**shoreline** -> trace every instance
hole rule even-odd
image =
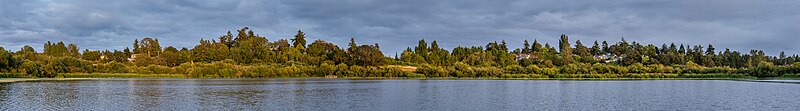
[[[800,78],[772,78],[760,79],[752,77],[680,77],[658,78],[638,78],[622,77],[614,78],[616,77],[604,78],[566,78],[560,77],[552,78],[548,77],[536,78],[512,78],[490,77],[465,77],[461,78],[457,77],[424,77],[420,78],[412,77],[338,77],[334,76],[318,77],[284,77],[262,78],[217,78],[213,77],[203,78],[198,78],[186,77],[186,75],[178,74],[143,74],[121,73],[95,73],[91,74],[83,73],[73,73],[71,74],[61,74],[55,78],[0,78],[0,83],[26,82],[27,81],[58,81],[81,80],[112,79],[124,79],[128,78],[135,79],[133,78],[144,79],[339,79],[362,80],[576,80],[599,81],[628,80],[731,80],[740,81],[761,82],[784,83],[796,83],[800,84]],[[790,80],[789,82],[779,80]],[[798,80],[796,81],[790,81],[792,80]]]
[[[39,81],[66,81],[83,80],[94,80],[99,78],[0,78],[0,83],[9,83],[22,82]]]
[[[800,78],[777,78],[763,79],[741,78],[413,78],[391,77],[347,77],[335,78],[313,77],[302,77],[280,78],[115,78],[111,78],[0,78],[0,84],[6,83],[27,82],[52,81],[68,81],[89,80],[112,79],[336,79],[359,80],[534,80],[532,81],[541,80],[547,80],[570,81],[625,81],[648,80],[724,80],[737,81],[750,82],[773,83],[779,83],[800,84]]]

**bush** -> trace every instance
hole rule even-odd
[[[580,70],[578,66],[574,64],[567,64],[569,65],[565,65],[561,67],[560,68],[560,72],[563,74],[577,74],[579,71]]]
[[[456,77],[476,77],[475,71],[467,64],[462,62],[456,62],[454,65],[453,69],[451,76]]]
[[[559,74],[559,69],[557,68],[542,68],[540,75],[541,74],[547,75],[552,77],[554,75]]]
[[[498,77],[502,74],[502,70],[499,69],[495,67],[478,67],[473,69],[477,75],[475,76],[480,77]]]
[[[449,71],[444,68],[435,66],[433,66],[425,64],[417,68],[416,73],[419,73],[424,74],[429,77],[448,77],[449,75]]]
[[[772,65],[772,63],[766,62],[762,62],[758,64],[758,66],[751,68],[748,74],[752,76],[761,78],[766,77],[778,77],[783,75],[780,70],[782,69]]]
[[[783,78],[800,78],[800,74],[786,74],[779,77]]]
[[[410,73],[411,74],[407,74],[406,77],[411,78],[426,78],[426,76],[422,74]]]
[[[682,74],[678,76],[684,78],[745,78],[748,77],[744,74]]]
[[[645,73],[650,72],[640,63],[636,63],[630,66],[628,66],[628,71],[631,73]]]
[[[530,78],[530,75],[526,74],[503,74],[499,77],[504,78]]]
[[[22,71],[20,72],[23,72],[31,76],[36,77],[44,78],[45,77],[54,77],[58,74],[52,68],[48,67],[45,66],[37,62],[29,61],[25,60],[23,63],[20,67]]]
[[[112,73],[127,73],[126,69],[124,64],[113,61],[108,63],[103,64],[99,64],[95,66],[95,68],[97,72]]]
[[[384,72],[383,77],[403,77],[408,75],[411,74],[411,73],[403,71],[402,69],[395,67],[391,67],[393,68],[382,68],[382,70],[383,74]]]
[[[504,68],[504,72],[507,74],[526,74],[530,72],[525,68],[522,67],[518,65],[509,65],[511,66],[507,66]]]
[[[156,65],[150,65],[146,68],[152,72],[154,74],[171,74],[175,71],[171,68],[166,66]]]

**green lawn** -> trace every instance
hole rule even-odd
[[[339,77],[337,78],[350,79],[460,79],[464,80],[473,79],[501,79],[524,80],[661,80],[680,79],[684,80],[705,79],[703,80],[712,79],[719,79],[723,80],[736,79],[757,79],[757,78],[743,74],[684,74],[680,75],[676,74],[560,74],[552,75],[528,74],[504,74],[499,77],[469,77],[465,78],[451,77]],[[179,74],[144,74],[122,73],[69,73],[65,74],[60,74],[55,78],[191,78],[190,76]],[[0,78],[36,78],[29,76],[18,74],[0,74]],[[800,74],[787,74],[783,76],[772,78],[767,79],[800,79]],[[300,78],[324,78],[322,77],[297,77]]]

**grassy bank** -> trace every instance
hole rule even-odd
[[[180,74],[141,74],[121,73],[94,73],[90,74],[84,73],[78,73],[74,74],[60,74],[56,77],[65,78],[187,78],[187,76]]]
[[[325,77],[283,77],[286,78],[329,78],[352,79],[430,79],[463,80],[479,80],[477,79],[486,80],[720,80],[743,79],[758,79],[758,78],[743,74],[552,74],[548,75],[540,74],[503,74],[498,77],[427,77],[423,76],[407,77],[349,77],[341,76],[337,77],[333,76]],[[144,74],[122,73],[94,73],[90,74],[86,73],[68,73],[66,74],[60,74],[55,78],[195,78],[188,75],[180,74]],[[780,77],[768,78],[769,79],[800,79],[800,74],[787,74]],[[29,76],[10,74],[0,74],[0,78],[35,78]],[[217,77],[202,77],[205,78],[219,78]]]
[[[95,78],[0,78],[0,83],[9,83],[16,82],[33,81],[63,81],[80,80],[90,80]]]

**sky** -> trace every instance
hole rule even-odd
[[[717,52],[723,51],[727,48],[747,53],[752,49],[764,50],[768,55],[775,55],[782,51],[792,54],[800,54],[800,10],[800,1],[794,0],[610,0],[606,1],[592,0],[461,0],[51,0],[0,0],[0,46],[15,51],[25,45],[30,45],[40,52],[45,41],[61,41],[78,44],[81,49],[100,50],[120,50],[131,46],[134,39],[148,37],[158,38],[162,46],[193,47],[198,44],[200,39],[216,39],[227,32],[249,27],[256,33],[272,41],[291,38],[300,30],[306,33],[307,41],[322,39],[344,47],[352,36],[358,44],[379,44],[382,51],[388,56],[417,45],[418,40],[437,41],[439,46],[449,50],[457,46],[485,46],[488,42],[505,40],[511,48],[520,48],[525,40],[556,44],[561,34],[569,35],[572,45],[577,40],[581,40],[584,45],[591,45],[595,40],[616,43],[623,37],[627,40],[660,46],[664,43],[703,45],[713,44]]]

